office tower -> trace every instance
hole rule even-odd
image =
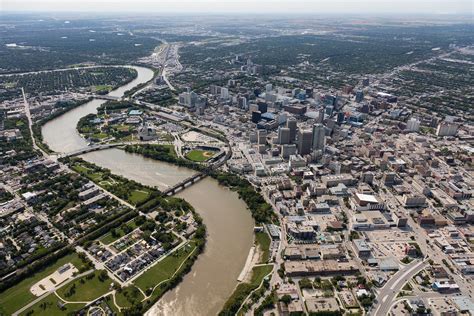
[[[420,122],[418,119],[414,118],[410,118],[407,122],[406,129],[406,131],[411,132],[418,132],[420,127]]]
[[[364,86],[368,86],[370,82],[369,79],[370,78],[364,78],[362,81],[362,85]]]
[[[264,145],[266,144],[267,132],[266,130],[258,130],[257,135],[258,133],[258,144],[260,145]]]
[[[210,85],[210,93],[213,95],[220,95],[221,91],[221,87],[220,87],[216,85]]]
[[[317,123],[318,124],[314,124],[312,134],[312,148],[316,150],[322,150],[324,149],[325,141],[325,128],[323,124]]]
[[[318,111],[318,114],[317,123],[323,123],[324,121],[324,114],[325,110],[324,108],[320,108]]]
[[[263,102],[258,102],[258,112],[259,110],[262,114],[267,112],[268,107],[267,103]]]
[[[356,96],[355,101],[358,103],[362,102],[363,98],[364,98],[364,94],[362,90],[360,90],[356,92]]]
[[[345,114],[343,112],[339,112],[337,115],[337,121],[335,121],[339,124],[342,124],[343,123],[345,118]]]
[[[458,125],[456,124],[444,122],[441,122],[438,126],[436,131],[436,135],[439,136],[455,136],[457,132],[458,129]]]
[[[286,127],[280,127],[278,131],[278,143],[281,144],[289,144],[290,142],[290,129]]]
[[[286,127],[290,129],[290,142],[291,142],[295,141],[296,137],[297,125],[297,121],[295,118],[291,117],[289,117],[287,121]]]
[[[325,114],[329,115],[327,116],[332,116],[334,110],[334,106],[327,106],[325,109]]]
[[[311,151],[312,140],[313,134],[311,130],[305,130],[301,131],[301,129],[298,134],[298,151],[300,155],[306,155],[310,153]]]
[[[258,141],[258,136],[256,132],[250,132],[249,135],[249,139],[250,143],[257,143]]]
[[[229,92],[227,88],[223,87],[220,90],[220,95],[221,99],[227,100],[229,97]]]
[[[261,112],[257,111],[253,111],[252,114],[252,122],[254,123],[258,123],[261,119]]]
[[[273,88],[271,83],[267,84],[266,83],[265,89],[266,87],[266,92],[271,92]]]
[[[245,109],[247,106],[247,99],[244,97],[239,97],[238,100],[238,104],[239,108]]]
[[[297,149],[295,144],[286,144],[282,146],[282,150],[281,154],[282,158],[287,159],[292,155],[295,155],[296,153],[296,149]]]

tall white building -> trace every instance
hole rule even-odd
[[[406,131],[411,132],[418,132],[420,127],[420,122],[418,119],[414,118],[410,118],[407,122],[406,129]]]
[[[227,100],[228,98],[229,100],[229,92],[227,88],[223,87],[221,87],[220,91],[220,95],[221,99]]]
[[[441,122],[438,126],[436,131],[436,135],[439,136],[455,136],[457,132],[458,128],[458,125],[453,123]]]

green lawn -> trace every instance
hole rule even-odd
[[[142,301],[144,297],[142,293],[134,286],[132,286],[134,285],[123,288],[122,290],[119,294],[118,290],[115,295],[117,304],[121,307],[123,308],[127,308],[132,306],[134,301],[135,302],[140,302]]]
[[[190,242],[162,260],[156,264],[151,268],[144,273],[133,282],[135,285],[144,291],[149,288],[151,288],[163,281],[170,278],[175,272],[180,265],[184,262],[184,260],[196,247],[194,243]]]
[[[117,234],[117,236],[115,237],[109,232],[99,239],[102,243],[108,245],[122,237],[125,236],[125,232],[122,230],[120,226],[116,228]],[[133,230],[137,227],[134,221],[132,220],[128,222],[125,224]]]
[[[209,151],[197,150],[192,150],[186,154],[186,158],[192,161],[198,162],[202,162],[207,160],[213,156],[214,156],[214,153]]]
[[[271,241],[271,240],[267,233],[263,231],[255,233],[255,242],[262,252],[262,257],[261,257],[259,262],[264,263],[268,262],[269,258],[269,249]]]
[[[29,309],[19,315],[27,315],[29,312],[32,315],[58,316],[66,315],[73,312],[78,311],[86,305],[81,303],[67,304],[61,310],[58,305],[61,300],[53,293],[52,293],[34,305]]]
[[[109,135],[105,133],[96,133],[91,135],[92,138],[103,139],[109,137]]]
[[[147,200],[150,194],[149,192],[140,190],[135,190],[130,193],[129,199],[131,203],[132,204],[136,205],[142,202]]]
[[[113,127],[117,128],[116,129],[116,130],[121,131],[130,131],[131,128],[127,125],[117,125]]]
[[[79,301],[77,302],[86,301],[92,301],[110,291],[110,286],[113,282],[109,277],[104,281],[100,281],[98,277],[100,272],[101,271],[94,271],[94,277],[90,279],[86,278],[91,276],[89,275],[76,280],[57,290],[59,296],[68,301]],[[70,295],[67,294],[71,291],[70,290],[75,287],[75,291]]]
[[[108,85],[98,85],[94,87],[97,92],[104,91],[110,91],[112,88],[112,86]]]
[[[77,165],[73,166],[72,169],[77,172],[80,173],[86,173],[90,170],[89,169],[83,166],[84,165]]]
[[[29,277],[23,280],[14,286],[8,289],[0,294],[0,315],[10,315],[36,298],[29,290],[32,285],[55,271],[63,265],[70,262],[79,269],[83,264],[81,260],[75,252],[62,258],[49,266]]]
[[[252,285],[256,287],[262,282],[263,278],[271,272],[273,268],[273,265],[269,264],[271,265],[266,265],[254,267],[252,270],[252,277],[250,283]]]

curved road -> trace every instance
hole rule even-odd
[[[388,315],[389,312],[392,305],[392,302],[406,283],[417,274],[425,268],[427,264],[426,260],[424,261],[415,260],[393,275],[387,283],[381,289],[378,295],[377,294],[378,301],[377,303],[368,314],[369,315],[379,316],[380,315]]]

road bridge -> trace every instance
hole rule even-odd
[[[173,143],[168,141],[151,142],[141,141],[137,141],[133,142],[122,142],[102,144],[98,144],[85,147],[66,153],[60,154],[59,156],[60,158],[77,156],[83,154],[94,151],[102,150],[111,148],[124,146],[129,145],[141,145],[145,144],[156,145],[173,145]]]
[[[106,100],[117,101],[121,100],[121,97],[113,96],[109,95],[105,94],[107,95],[94,94],[93,97],[93,98],[98,99]]]
[[[195,174],[189,177],[169,188],[163,191],[162,194],[166,196],[171,196],[191,185],[206,177],[212,171],[219,168],[231,157],[232,153],[230,146],[225,155],[220,154],[220,160],[216,161],[215,163],[211,164],[206,168],[202,171]]]

